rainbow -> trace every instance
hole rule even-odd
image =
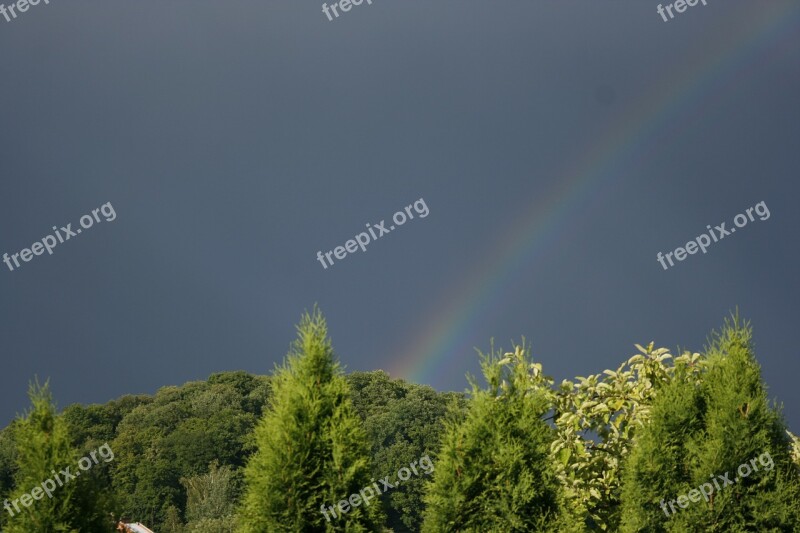
[[[468,332],[482,319],[499,309],[504,295],[537,258],[558,240],[558,231],[576,223],[578,210],[610,184],[615,175],[613,171],[620,163],[640,155],[648,141],[674,124],[677,118],[697,108],[703,96],[713,94],[716,87],[741,85],[740,73],[763,58],[763,51],[786,37],[785,45],[790,46],[792,31],[799,26],[800,7],[796,2],[762,2],[757,10],[741,8],[740,13],[752,21],[747,28],[694,49],[696,54],[680,60],[690,62],[681,76],[665,78],[655,84],[656,90],[629,105],[617,118],[607,135],[584,151],[584,156],[563,171],[557,185],[534,207],[519,215],[494,250],[484,254],[470,270],[438,299],[442,304],[421,320],[413,342],[394,357],[388,371],[394,377],[434,386],[442,374],[452,375],[452,368],[465,368],[454,363],[460,358],[475,356],[472,347],[467,345]]]

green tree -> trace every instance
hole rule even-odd
[[[188,478],[182,478],[181,482],[185,488],[187,496],[186,511],[187,524],[186,531],[204,533],[233,533],[234,529],[235,516],[234,501],[235,497],[237,480],[233,470],[228,464],[221,467],[214,461],[209,467],[208,473]]]
[[[677,368],[685,368],[684,378],[697,383],[705,359],[698,353],[685,352],[674,358],[666,348],[655,349],[652,342],[646,347],[635,345],[639,352],[620,365],[616,370],[606,370],[599,374],[575,378],[574,382],[566,380],[552,393],[554,407],[553,418],[558,436],[550,449],[559,477],[565,485],[570,506],[574,514],[584,515],[587,530],[618,531],[621,517],[621,467],[630,452],[632,442],[640,428],[647,424],[653,403],[661,391],[672,382]],[[531,376],[532,385],[547,391],[553,381],[539,373]]]
[[[73,444],[82,452],[92,450],[105,443],[110,442],[116,437],[118,425],[132,410],[141,405],[146,405],[152,402],[152,397],[144,395],[126,395],[103,404],[94,404],[86,406],[78,404],[73,404],[65,408],[61,414],[68,423]]]
[[[672,381],[664,387],[653,404],[649,423],[640,430],[636,443],[626,461],[622,480],[621,509],[622,531],[666,531],[664,525],[666,516],[659,506],[665,495],[677,496],[676,490],[685,486],[688,482],[685,462],[690,448],[694,445],[693,440],[702,435],[705,410],[704,400],[699,384],[689,379],[679,368]]]
[[[769,401],[753,351],[751,327],[734,316],[718,334],[713,334],[707,350],[707,363],[699,384],[688,378],[685,371],[656,399],[649,424],[640,431],[624,470],[622,531],[642,531],[779,532],[800,530],[800,480],[797,467],[793,462],[791,443],[779,410]]]
[[[14,484],[14,475],[16,471],[16,450],[13,437],[13,429],[17,422],[13,421],[9,426],[0,431],[0,498],[5,498],[13,490]],[[0,531],[3,531],[2,527],[8,514],[7,512],[0,512]]]
[[[17,469],[14,475],[15,488],[7,499],[15,513],[7,520],[5,530],[9,533],[56,532],[95,532],[108,531],[110,527],[109,516],[99,503],[91,472],[81,472],[83,477],[77,477],[78,451],[72,446],[67,422],[57,414],[48,385],[40,386],[38,382],[29,386],[29,395],[32,405],[27,414],[19,419],[13,428],[13,438],[16,450]],[[51,497],[42,491],[44,482],[50,490]],[[61,471],[68,469],[74,480]]]
[[[244,474],[247,485],[241,519],[241,531],[251,533],[294,531],[375,531],[380,529],[383,516],[375,501],[350,507],[348,512],[342,513],[336,505],[370,484],[368,447],[360,419],[354,412],[349,388],[334,357],[324,318],[316,307],[312,314],[305,313],[298,327],[298,336],[283,365],[277,369],[273,381],[273,396],[270,409],[256,428],[257,450],[248,463]],[[328,517],[321,510],[333,506],[335,510],[327,509]]]
[[[180,513],[177,507],[172,505],[165,510],[165,518],[159,531],[162,533],[185,533],[185,527],[181,518]]]
[[[531,375],[540,373],[541,365],[529,363],[529,354],[523,345],[502,356],[492,350],[488,356],[482,356],[481,366],[489,388],[481,389],[474,378],[470,378],[472,395],[465,421],[448,422],[436,463],[433,481],[426,496],[427,509],[422,531],[433,533],[510,531],[515,532],[575,531],[577,525],[566,510],[564,492],[550,458],[550,448],[555,432],[544,422],[543,416],[551,408],[547,394],[539,388],[531,386]]]
[[[220,466],[231,466],[239,477],[248,457],[255,449],[253,431],[269,395],[269,378],[240,372],[226,372],[211,375],[207,381],[190,382],[180,386],[162,387],[150,401],[143,402],[125,415],[116,427],[116,437],[112,445],[117,457],[113,464],[113,486],[120,502],[118,512],[160,531],[175,527],[175,515],[185,516],[186,492],[180,480],[207,473],[209,463],[216,460]],[[238,490],[230,496],[238,498]],[[107,424],[96,427],[106,429]]]
[[[380,370],[371,372],[355,372],[347,376],[356,410],[364,421],[364,427],[371,445],[372,477],[379,479],[392,474],[425,456],[433,455],[437,451],[443,428],[444,419],[451,403],[456,402],[458,411],[464,411],[466,403],[463,394],[451,393],[439,393],[429,386],[418,385],[400,380],[392,380],[386,372]],[[428,476],[420,472],[397,486],[382,497],[388,525],[395,533],[420,530],[424,508],[423,495]]]

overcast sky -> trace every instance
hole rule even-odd
[[[800,5],[791,0],[757,2],[708,0],[664,23],[650,0],[372,1],[329,21],[317,1],[49,1],[0,23],[0,253],[16,254],[49,234],[110,201],[117,219],[98,223],[12,271],[0,262],[0,426],[27,408],[26,386],[33,377],[50,378],[58,404],[103,402],[127,393],[146,393],[228,369],[267,373],[284,357],[300,314],[318,302],[327,317],[336,351],[348,370],[394,369],[393,376],[423,381],[441,390],[464,390],[466,372],[478,372],[475,348],[527,336],[546,372],[558,380],[614,368],[633,353],[635,342],[700,350],[709,334],[735,306],[753,322],[757,352],[771,396],[783,402],[790,425],[800,432],[800,364],[797,351],[798,173],[800,166]],[[345,242],[422,197],[430,215],[412,220],[325,270],[315,256]],[[655,258],[680,246],[763,200],[771,213],[665,271]],[[430,357],[431,371],[417,370]]]

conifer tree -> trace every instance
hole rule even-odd
[[[71,475],[77,474],[78,454],[71,444],[68,425],[64,419],[57,415],[48,383],[40,386],[38,382],[29,386],[29,395],[32,406],[26,415],[18,419],[13,431],[13,438],[16,449],[17,470],[14,476],[15,488],[4,503],[8,519],[5,528],[6,533],[57,532],[94,532],[107,531],[109,526],[107,516],[100,506],[93,490],[90,472],[83,472],[83,479],[76,476],[72,479],[61,471],[68,468]],[[43,489],[44,484],[49,488],[50,497]]]
[[[532,386],[530,373],[540,373],[541,365],[529,363],[529,355],[524,346],[518,346],[514,353],[508,353],[502,358],[492,350],[488,356],[482,355],[481,367],[489,388],[483,390],[471,377],[472,397],[465,420],[450,420],[445,430],[433,478],[425,498],[427,504],[422,531],[431,533],[505,531],[518,532],[574,531],[578,529],[565,510],[563,491],[549,456],[549,448],[553,438],[553,431],[542,419],[550,407],[547,392]]]
[[[750,325],[741,323],[736,315],[718,334],[713,335],[707,350],[707,365],[699,386],[677,378],[655,402],[650,423],[640,433],[625,469],[623,492],[623,531],[720,531],[760,531],[771,532],[800,530],[800,479],[797,467],[792,461],[790,442],[780,413],[769,401],[753,351]]]
[[[284,364],[276,370],[273,382],[273,396],[270,408],[256,429],[257,450],[249,461],[245,471],[246,489],[239,530],[248,533],[299,531],[307,532],[338,531],[381,531],[383,517],[378,499],[341,506],[337,505],[371,484],[367,438],[353,409],[349,388],[334,357],[325,320],[316,307],[312,314],[305,313],[298,327],[298,338],[293,344]]]
[[[705,410],[703,397],[696,380],[689,379],[684,367],[676,366],[674,379],[663,388],[653,404],[649,423],[640,429],[635,445],[625,465],[621,492],[623,531],[669,531],[664,527],[667,517],[660,506],[666,495],[677,497],[690,482],[684,463],[698,436],[702,439]]]

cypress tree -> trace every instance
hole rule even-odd
[[[465,420],[454,418],[447,423],[433,476],[425,500],[427,504],[422,531],[431,533],[505,531],[519,532],[576,531],[576,526],[566,514],[562,489],[550,460],[549,451],[554,432],[542,419],[550,407],[546,392],[532,386],[529,372],[539,372],[539,365],[529,364],[528,353],[523,346],[502,358],[493,352],[482,357],[481,366],[489,388],[483,390],[471,377],[472,397]]]
[[[704,400],[697,381],[690,379],[682,367],[676,365],[676,372],[672,381],[662,389],[652,406],[650,422],[640,430],[627,461],[624,465],[621,494],[622,510],[622,531],[641,532],[669,531],[665,526],[667,517],[660,506],[667,495],[674,497],[683,493],[684,488],[690,484],[690,476],[686,469],[686,459],[699,434],[702,439],[705,411]]]
[[[707,356],[706,369],[698,387],[685,380],[677,380],[655,401],[651,422],[640,434],[625,470],[623,493],[623,531],[756,531],[776,532],[800,530],[800,479],[797,467],[792,461],[790,443],[780,412],[769,401],[753,351],[751,327],[734,316],[718,334],[714,334],[706,350]]]
[[[15,443],[17,470],[14,476],[15,488],[4,503],[3,513],[7,514],[6,533],[55,532],[70,532],[74,531],[91,532],[107,531],[110,525],[96,498],[90,472],[83,472],[84,477],[78,477],[78,452],[72,446],[67,422],[57,414],[48,383],[41,386],[37,383],[30,385],[28,393],[32,406],[26,415],[18,419],[13,430],[13,439]],[[73,479],[61,472],[68,468]],[[50,497],[43,489],[44,483],[50,491]]]
[[[255,434],[257,449],[245,468],[246,489],[239,530],[249,533],[296,531],[310,532],[335,531],[380,531],[383,517],[377,497],[367,503],[352,500],[354,505],[337,505],[371,484],[367,440],[360,420],[353,410],[350,392],[339,365],[335,360],[325,320],[316,307],[312,314],[305,313],[297,327],[298,335],[283,365],[277,369],[273,381],[273,396],[270,408],[257,427]]]

